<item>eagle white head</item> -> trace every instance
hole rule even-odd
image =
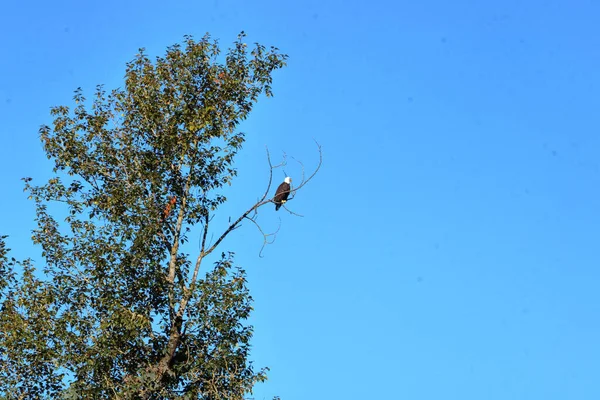
[[[290,184],[291,184],[292,180],[291,177],[286,177],[284,180],[285,183]]]

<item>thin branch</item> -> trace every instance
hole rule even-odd
[[[301,161],[297,160],[293,157],[291,158],[293,159],[300,164],[301,168],[301,180],[300,182],[301,184],[305,182],[305,169],[304,165]],[[290,191],[291,198],[287,199],[289,200],[291,200],[295,197],[294,196]]]
[[[291,214],[299,217],[303,217],[305,216],[292,211],[285,206],[285,202],[283,205],[282,203],[282,207]]]
[[[267,156],[267,160],[269,165],[269,179],[268,183],[267,188],[262,198],[263,201],[269,193],[272,182],[272,174],[273,168],[268,147],[266,147]]]
[[[266,149],[267,155],[267,159],[269,166],[269,179],[268,183],[267,188],[265,192],[260,201],[262,201],[266,199],[269,194],[271,188],[273,177],[273,170],[282,167],[286,165],[286,161],[285,160],[286,156],[284,152],[284,161],[281,163],[277,165],[273,166],[271,161],[270,154],[270,153],[267,146]]]
[[[201,249],[200,250],[201,254],[203,254],[205,250],[205,247],[208,230],[209,222],[210,222],[208,210],[206,210],[205,217],[204,229],[202,237]]]
[[[257,228],[263,236],[263,244],[259,253],[259,257],[263,258],[262,253],[267,244],[273,244],[276,238],[276,236],[279,231],[281,227],[281,218],[279,218],[279,223],[278,227],[275,232],[267,234],[264,232],[260,226],[253,217],[246,217],[246,219],[250,220]],[[271,240],[267,239],[272,236],[274,238]]]
[[[237,229],[242,220],[246,218],[249,214],[263,205],[273,201],[269,199],[267,200],[262,200],[255,204],[249,209],[245,212],[232,224],[222,233],[214,244],[206,251],[206,255],[210,254],[221,242],[229,233],[235,229]]]
[[[313,179],[320,169],[322,165],[322,148],[320,144],[315,140],[315,142],[318,148],[319,154],[319,162],[314,172],[310,175],[308,179],[304,180],[304,166],[303,169],[303,178],[299,186],[291,190],[290,189],[290,194],[294,194],[296,192],[304,186]]]
[[[210,254],[224,239],[230,232],[238,228],[241,221],[247,217],[250,213],[255,212],[263,205],[274,202],[272,198],[266,199],[269,190],[267,190],[260,201],[256,203],[244,213],[220,235],[216,242],[205,252],[205,255]],[[317,145],[319,153],[319,162],[314,172],[296,188],[290,191],[290,194],[294,193],[307,184],[317,173],[319,171],[322,164],[322,149],[320,144],[315,141]],[[269,155],[268,161],[270,166],[269,187],[270,187],[272,180],[272,173],[275,168],[285,165],[285,161],[276,166],[272,166]],[[290,211],[294,215],[301,215]],[[288,156],[284,154],[284,159]]]

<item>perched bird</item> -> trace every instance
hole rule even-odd
[[[283,183],[280,184],[276,191],[275,196],[273,200],[276,206],[276,211],[285,203],[286,203],[291,189],[290,185],[292,181],[291,177],[286,177]]]

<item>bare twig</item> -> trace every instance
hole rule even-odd
[[[276,238],[276,236],[279,231],[281,227],[281,218],[279,219],[279,223],[278,227],[275,232],[267,234],[264,232],[260,226],[253,217],[246,217],[246,219],[250,220],[257,228],[263,236],[263,244],[259,253],[259,257],[263,258],[262,253],[267,244],[273,244]],[[274,237],[273,238],[272,240],[267,239],[270,237]]]
[[[315,140],[315,142],[318,148],[319,156],[319,162],[314,172],[305,180],[304,177],[304,167],[302,163],[300,163],[302,166],[302,178],[301,182],[299,186],[289,191],[291,195],[295,193],[313,179],[320,169],[322,165],[322,148],[320,144]]]
[[[270,168],[269,175],[269,181],[267,189],[262,198],[245,212],[219,236],[215,243],[210,246],[204,253],[204,255],[210,254],[224,239],[230,232],[238,228],[241,223],[250,213],[255,212],[263,205],[274,202],[271,198],[267,199],[272,183],[273,170],[282,166],[286,165],[285,159],[287,156],[284,152],[284,161],[277,165],[273,166],[270,158],[270,154],[267,148],[267,157]],[[319,170],[322,163],[322,159],[321,146],[317,143],[319,150],[320,161],[316,170],[312,175],[297,188],[289,192],[295,192],[311,180],[315,176],[317,171]]]
[[[304,181],[305,183],[305,169],[304,165],[301,161],[297,160],[293,157],[291,158],[293,159],[300,164],[301,168],[301,185]],[[288,201],[293,199],[294,197],[294,195],[291,191],[290,193],[291,197],[288,200]]]
[[[282,204],[282,207],[291,214],[299,217],[303,217],[305,216],[292,211],[285,206],[285,204]]]
[[[269,165],[269,171],[270,171],[269,175],[269,179],[268,183],[267,188],[262,198],[263,201],[269,193],[272,182],[272,174],[273,168],[272,163],[270,157],[270,153],[268,149],[268,147],[266,147],[267,156],[267,160]]]
[[[293,200],[297,191],[307,184],[307,183],[313,179],[320,169],[322,164],[322,148],[320,144],[314,140],[318,148],[319,154],[319,161],[317,166],[314,172],[305,180],[305,168],[304,164],[300,161],[292,157],[295,161],[299,163],[301,167],[301,179],[300,183],[297,187],[293,188],[289,191],[290,195],[287,201]],[[303,217],[303,215],[296,213],[292,211],[283,204],[282,205],[285,210],[291,214],[296,216]]]
[[[264,194],[259,202],[265,200],[269,194],[271,188],[273,177],[273,170],[282,167],[286,165],[286,161],[285,160],[286,157],[285,152],[283,158],[285,159],[280,164],[273,166],[271,161],[270,154],[270,153],[267,146],[266,150],[267,154],[267,159],[269,166],[269,179],[267,187]]]

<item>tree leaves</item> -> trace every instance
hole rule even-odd
[[[25,186],[35,204],[37,228],[33,232],[32,241],[41,246],[44,258],[43,275],[28,261],[8,260],[4,237],[0,241],[0,396],[87,398],[243,398],[257,382],[267,379],[264,370],[256,372],[248,359],[252,329],[242,323],[251,313],[251,298],[245,284],[245,272],[233,266],[233,253],[226,253],[202,279],[197,275],[202,260],[211,250],[204,248],[210,217],[227,199],[218,191],[236,175],[235,158],[246,136],[235,129],[246,118],[262,92],[271,96],[272,73],[285,65],[286,56],[258,44],[250,53],[242,33],[223,57],[219,45],[207,35],[198,41],[187,35],[182,43],[169,47],[165,55],[152,61],[143,49],[126,66],[124,88],[108,91],[98,85],[89,101],[80,87],[74,92],[74,107],[58,106],[51,109],[53,125],[40,127],[40,137],[48,158],[53,160],[55,176],[39,187],[26,177]],[[179,248],[193,232],[203,235],[202,247],[195,263]]]

